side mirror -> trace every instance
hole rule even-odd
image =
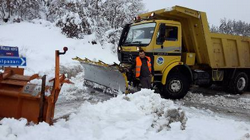
[[[159,29],[159,36],[157,41],[160,45],[164,45],[163,44],[165,40],[166,26],[164,23],[161,23]]]

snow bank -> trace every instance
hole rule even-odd
[[[60,28],[56,27],[52,23],[41,20],[33,20],[34,23],[22,22],[23,23],[5,24],[0,26],[0,45],[7,46],[15,46],[19,47],[19,54],[27,58],[26,74],[32,74],[37,73],[44,74],[48,74],[53,72],[55,60],[55,50],[62,50],[65,45],[70,49],[65,56],[61,56],[60,64],[70,67],[80,64],[76,61],[73,61],[72,58],[79,57],[84,58],[86,57],[92,60],[101,60],[107,63],[119,62],[116,55],[111,53],[112,49],[112,44],[105,44],[105,46],[101,46],[100,44],[92,45],[91,42],[94,38],[94,36],[85,36],[85,38],[81,40],[79,39],[71,39],[62,34]]]
[[[124,99],[124,95],[120,95],[107,101],[96,104],[85,103],[79,108],[77,113],[71,114],[68,120],[61,119],[52,126],[45,123],[41,123],[38,125],[26,125],[27,121],[23,119],[19,120],[11,119],[3,119],[0,123],[0,140],[34,140],[32,139],[40,140],[48,139],[51,140],[77,140],[81,139],[90,140],[116,140],[120,139],[129,140],[145,140],[143,139],[161,140],[169,139],[176,140],[184,139],[201,140],[213,139],[222,140],[220,139],[234,140],[242,138],[247,138],[250,130],[250,126],[242,122],[237,122],[230,120],[219,118],[210,117],[206,113],[197,115],[197,110],[193,109],[189,110],[188,117],[189,121],[188,121],[186,130],[180,130],[180,124],[178,123],[171,124],[172,129],[168,131],[165,129],[159,132],[152,125],[158,117],[155,112],[158,110],[166,110],[175,108],[179,108],[172,101],[163,99],[157,94],[150,90],[143,90],[134,94],[128,95],[129,101]]]

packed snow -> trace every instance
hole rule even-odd
[[[224,106],[232,108],[237,108],[250,110],[250,98],[243,98],[243,94],[242,97],[237,98],[232,95],[220,96],[217,95],[213,96],[204,96],[202,93],[198,94],[194,94],[190,92],[184,97],[184,100],[189,101],[194,103],[199,102],[205,104],[210,104],[216,106]]]
[[[94,140],[96,139],[106,140],[130,139],[128,140],[169,139],[178,140],[182,139],[199,140],[220,140],[224,139],[229,140],[250,140],[250,123],[245,121],[239,121],[219,116],[209,110],[202,110],[191,107],[187,107],[177,104],[170,100],[163,99],[151,90],[142,90],[133,94],[125,95],[118,95],[117,97],[102,99],[95,98],[95,94],[90,93],[87,87],[83,87],[83,74],[80,63],[71,59],[77,56],[84,58],[86,57],[92,60],[101,60],[107,63],[118,62],[116,54],[112,53],[111,48],[112,44],[99,45],[101,44],[92,45],[90,42],[94,40],[94,36],[85,36],[84,39],[71,39],[61,34],[60,29],[48,22],[40,20],[36,20],[31,23],[26,22],[0,25],[0,45],[7,46],[18,46],[21,55],[27,57],[27,65],[25,73],[30,74],[38,73],[41,75],[46,74],[53,78],[54,70],[54,53],[55,49],[61,49],[66,45],[69,49],[65,56],[61,56],[61,61],[62,71],[67,72],[72,72],[68,74],[74,85],[70,85],[64,84],[59,99],[60,105],[65,101],[72,102],[81,99],[80,107],[72,105],[67,108],[60,108],[56,113],[57,121],[51,126],[45,123],[41,123],[37,125],[28,122],[24,119],[16,120],[12,118],[5,118],[0,121],[0,140],[43,140],[47,139],[52,140],[73,140],[84,139]],[[172,110],[176,111],[179,118],[168,127],[168,123],[172,116],[168,113]],[[60,118],[66,109],[70,114],[68,118]],[[184,118],[185,129],[182,128],[181,119],[180,115]],[[225,99],[217,97],[218,102]],[[200,94],[196,98],[203,98]],[[194,95],[190,94],[187,99]],[[208,97],[206,101],[211,100]]]

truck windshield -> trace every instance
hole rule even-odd
[[[148,23],[139,25],[131,26],[126,39],[123,45],[126,46],[131,46],[135,45],[144,46],[148,45],[150,43],[155,29],[156,23]]]

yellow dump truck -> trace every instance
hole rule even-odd
[[[125,25],[121,35],[118,47],[118,57],[120,64],[109,65],[101,61],[97,62],[92,61],[86,58],[82,59],[78,57],[74,58],[82,63],[84,68],[86,85],[95,86],[94,82],[101,85],[106,89],[126,93],[130,92],[133,87],[138,87],[138,80],[135,76],[135,71],[126,71],[131,65],[137,56],[140,49],[144,50],[147,56],[151,57],[152,63],[154,70],[154,76],[152,79],[153,87],[165,97],[173,99],[179,99],[185,96],[192,84],[198,85],[204,87],[208,87],[214,84],[223,86],[231,92],[236,93],[242,93],[247,90],[249,86],[250,66],[250,38],[246,37],[212,33],[210,32],[208,23],[206,13],[179,6],[174,7],[151,12],[140,15],[134,19],[134,23]]]
[[[227,87],[232,93],[241,93],[247,90],[249,85],[250,67],[250,38],[248,37],[211,33],[209,29],[206,13],[179,6],[173,6],[175,7],[155,11],[139,15],[139,16],[134,19],[135,22],[131,24],[127,24],[124,28],[119,42],[118,51],[118,56],[121,66],[128,67],[138,54],[139,49],[143,49],[148,57],[149,55],[153,61],[154,71],[155,71],[153,83],[159,88],[161,93],[167,98],[178,99],[184,97],[188,91],[191,84],[195,84],[200,86],[207,87],[214,83],[220,85]],[[135,79],[127,77],[129,81],[134,81]]]

